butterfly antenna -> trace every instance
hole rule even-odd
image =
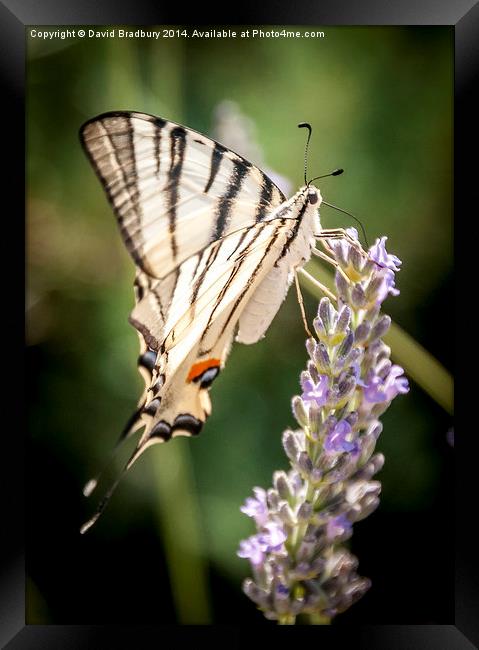
[[[307,173],[308,153],[309,143],[311,138],[312,132],[312,128],[310,124],[305,122],[298,123],[298,128],[304,128],[308,129],[308,134],[307,141],[305,146],[304,163],[304,182],[307,186]]]
[[[323,200],[321,205],[325,205],[345,214],[349,216],[355,220],[359,225],[361,229],[364,240],[367,247],[369,249],[369,245],[365,229],[362,222],[354,215],[348,211],[345,210]]]
[[[338,168],[329,173],[318,176],[310,180],[308,184],[310,184],[316,180],[332,176],[337,176],[341,175],[344,171],[344,169],[340,168]]]

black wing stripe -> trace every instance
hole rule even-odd
[[[226,192],[221,197],[218,204],[215,223],[211,238],[211,242],[221,238],[227,226],[232,208],[234,204],[234,199],[240,191],[243,183],[249,172],[250,163],[246,164],[241,160],[234,160],[233,166]]]
[[[275,205],[280,204],[286,201],[286,198],[283,193],[279,189],[269,178],[265,176],[271,183],[272,185],[272,198]]]
[[[270,179],[266,176],[264,176],[261,190],[260,199],[256,213],[255,218],[256,222],[259,222],[263,220],[267,213],[267,211],[270,206],[273,190],[274,185]]]
[[[160,343],[158,340],[150,331],[144,324],[135,319],[130,315],[128,319],[131,324],[141,333],[144,339],[146,344],[152,349],[156,351],[160,350]]]
[[[221,247],[221,242],[219,245],[213,246],[210,251],[204,267],[200,275],[194,284],[193,289],[190,300],[190,305],[193,305],[197,298],[199,291],[210,266],[215,260]]]
[[[209,177],[203,193],[207,193],[211,187],[215,179],[221,164],[221,162],[224,152],[224,147],[215,142],[215,144],[212,152],[210,173]]]
[[[179,187],[186,146],[186,130],[182,127],[178,126],[173,129],[170,134],[171,145],[170,152],[171,157],[169,174],[168,193],[168,210],[169,228],[172,256],[174,261],[176,261],[178,250],[176,239],[176,211],[179,195]]]
[[[133,205],[134,192],[137,188],[137,179],[135,174],[131,171],[122,168],[122,177],[111,180],[108,188],[111,199],[115,202],[115,207],[117,211],[120,210],[124,206],[126,202],[131,201]],[[116,200],[126,189],[129,198],[121,203],[117,203]],[[115,189],[117,185],[119,189]],[[131,178],[131,181],[126,179]]]
[[[307,200],[305,200],[301,208],[295,221],[294,226],[291,231],[284,245],[281,253],[276,262],[276,264],[286,255],[290,246],[292,242],[296,237],[298,232],[301,225],[302,219],[305,212],[308,204]]]
[[[195,268],[191,277],[192,277],[192,281],[195,278],[202,260],[206,249],[205,249],[198,253],[197,257],[198,257]]]
[[[146,291],[150,289],[151,284],[149,276],[142,272],[138,271],[134,281],[134,288],[136,303],[142,300],[145,295]]]
[[[174,300],[175,294],[179,279],[181,271],[181,270],[180,266],[175,269],[175,278],[174,283],[171,290],[171,304]]]
[[[164,306],[159,291],[161,287],[160,285],[159,287],[155,287],[155,288],[152,293],[153,293],[157,305],[160,313],[160,316],[164,324],[165,320]]]

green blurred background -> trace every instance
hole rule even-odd
[[[241,580],[250,573],[247,562],[236,557],[239,540],[254,532],[251,521],[238,510],[254,485],[269,486],[273,470],[287,467],[280,440],[281,432],[293,423],[289,399],[298,392],[298,376],[305,363],[304,334],[293,290],[264,339],[253,347],[234,345],[227,367],[212,389],[213,412],[198,440],[179,439],[151,449],[126,476],[96,527],[82,538],[77,531],[95,505],[82,497],[82,485],[100,468],[143,389],[136,367],[138,337],[126,320],[133,303],[133,265],[123,247],[111,209],[79,145],[78,129],[84,121],[104,111],[125,109],[153,113],[207,133],[213,132],[215,110],[223,100],[231,100],[253,121],[265,164],[292,181],[294,193],[303,180],[304,133],[295,125],[304,119],[313,125],[309,167],[311,177],[342,166],[345,175],[322,181],[323,198],[361,217],[370,241],[388,234],[388,248],[404,261],[396,282],[402,293],[384,306],[397,323],[451,371],[450,325],[452,253],[452,168],[453,31],[447,27],[324,28],[325,39],[211,40],[175,39],[79,39],[44,41],[27,37],[27,146],[28,346],[30,382],[27,623],[176,622],[263,622],[262,617],[240,591]],[[413,381],[409,395],[398,397],[383,418],[384,431],[377,448],[386,455],[381,508],[356,528],[352,546],[360,561],[359,572],[373,578],[373,588],[361,602],[336,622],[452,623],[452,537],[449,529],[452,449],[445,440],[451,417]],[[323,228],[355,225],[343,215],[326,208],[320,212]],[[306,298],[308,313],[313,315],[318,300]]]

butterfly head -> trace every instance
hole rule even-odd
[[[301,187],[296,196],[300,197],[302,204],[305,204],[307,208],[310,206],[314,209],[319,208],[322,201],[322,196],[320,190],[315,186],[309,183]]]
[[[307,199],[309,204],[312,205],[316,205],[320,199],[320,192],[313,186],[309,186],[307,189]]]

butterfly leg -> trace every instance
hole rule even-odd
[[[344,239],[350,244],[358,249],[362,251],[362,248],[359,242],[350,235],[345,229],[341,228],[334,229],[324,229],[319,233],[314,236],[318,239]]]
[[[364,259],[370,259],[370,254],[363,249],[359,241],[355,240],[345,229],[339,228],[335,229],[325,229],[315,236],[317,240],[321,240],[321,243],[328,253],[330,253],[330,256],[324,255],[323,259],[331,263],[346,277],[345,275],[337,265],[332,258],[334,254],[329,244],[329,239],[338,240],[343,239],[356,249],[356,250]],[[320,252],[315,249],[313,249],[318,252],[313,252],[314,255]]]
[[[346,239],[350,238],[352,239],[350,235],[343,229],[339,228],[333,229],[323,229],[318,233],[314,235],[316,239],[327,239],[332,238],[330,239],[346,238]]]
[[[326,261],[337,269],[339,266],[335,259],[332,257],[315,248],[312,248],[312,253],[313,255],[322,259]]]
[[[309,329],[304,306],[304,302],[302,294],[299,283],[298,275],[298,268],[294,268],[294,276],[297,295],[299,305],[305,330],[308,337],[314,337]]]
[[[337,298],[328,288],[317,280],[310,274],[301,268],[297,271],[316,287],[320,290],[328,297],[332,300],[336,302]]]
[[[312,254],[317,257],[326,261],[330,264],[344,277],[347,282],[351,282],[347,275],[338,263],[332,256],[328,255],[317,249],[313,247]],[[326,243],[322,241],[323,245]],[[328,247],[327,250],[331,250]]]

